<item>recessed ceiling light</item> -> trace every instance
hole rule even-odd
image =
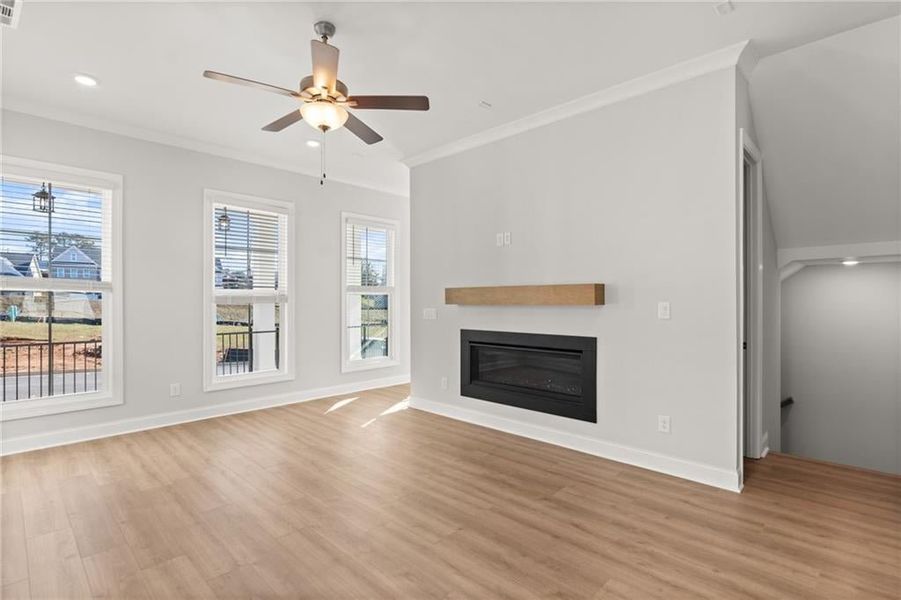
[[[859,261],[854,259],[845,259],[847,260],[843,260],[841,264],[845,266],[854,266],[859,264]]]
[[[93,77],[83,74],[76,74],[73,79],[79,84],[86,87],[94,87],[98,85],[98,81]]]
[[[721,16],[724,16],[734,11],[734,6],[730,0],[716,4],[715,9],[716,13]]]
[[[316,140],[306,140],[306,145],[311,148],[317,148],[320,146],[320,142]]]

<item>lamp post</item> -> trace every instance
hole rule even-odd
[[[216,218],[216,226],[219,231],[223,232],[224,236],[224,254],[227,256],[228,243],[227,238],[228,231],[230,230],[231,220],[227,212],[227,207],[223,207],[223,212]]]
[[[55,210],[55,197],[53,193],[52,183],[42,183],[41,190],[32,194],[34,212],[47,214],[48,224],[48,230],[47,249],[48,255],[47,268],[49,277],[52,260],[52,215]],[[53,364],[54,360],[52,328],[53,316],[53,293],[49,292],[47,296],[48,351],[48,395],[53,396]]]

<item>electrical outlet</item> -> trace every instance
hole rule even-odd
[[[511,245],[511,233],[509,232],[504,232],[503,237],[503,243],[506,247],[507,246]]]
[[[671,420],[670,416],[664,415],[658,415],[658,419],[657,428],[658,432],[667,434],[671,433]]]
[[[171,398],[179,397],[181,394],[180,383],[171,383],[169,393]]]
[[[423,320],[437,320],[437,308],[423,308]]]
[[[667,320],[671,318],[671,309],[669,301],[662,301],[658,302],[657,311],[657,318],[663,320]]]
[[[499,248],[500,247],[504,245],[504,234],[502,233],[496,233],[496,244]]]
[[[442,391],[443,390],[447,390],[448,388],[448,378],[446,377],[442,377],[440,382]]]

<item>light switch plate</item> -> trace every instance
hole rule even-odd
[[[504,234],[502,233],[496,233],[496,244],[499,248],[500,247],[504,245]]]
[[[423,308],[423,320],[437,320],[437,308]]]
[[[664,415],[658,415],[658,432],[663,433],[669,434],[671,431],[671,421],[670,416]]]
[[[662,301],[658,302],[657,309],[657,318],[663,320],[667,320],[671,318],[671,307],[669,301]]]
[[[504,232],[503,237],[503,243],[506,247],[507,246],[511,245],[511,233],[509,232]]]
[[[180,383],[171,383],[170,386],[170,397],[174,398],[175,397],[179,397],[181,394]]]

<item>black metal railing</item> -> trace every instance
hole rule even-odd
[[[274,356],[275,368],[279,369],[280,353],[279,327],[274,329],[257,331],[252,330],[233,332],[223,332],[217,333],[217,375],[230,375],[252,372],[256,369],[254,357],[255,347],[259,345],[259,335],[274,335]]]
[[[352,325],[348,326],[349,331],[355,329],[360,330],[361,340],[361,354],[362,358],[370,358],[388,356],[389,354],[387,330],[388,324],[387,320],[373,321],[359,325]]]
[[[102,345],[100,340],[67,342],[36,342],[0,344],[0,351],[2,363],[2,402],[67,394],[98,391],[101,384],[101,362]]]

